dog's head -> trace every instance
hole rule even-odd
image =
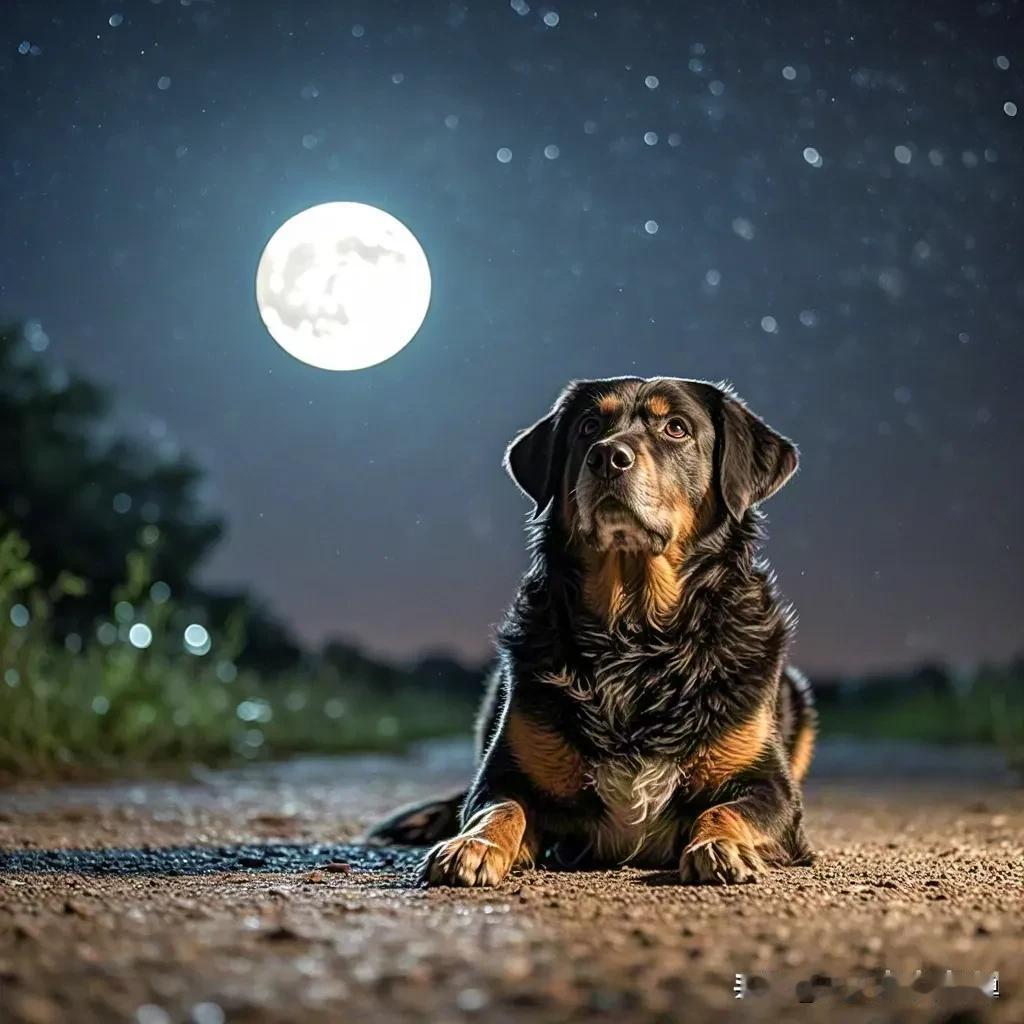
[[[673,378],[615,378],[570,383],[547,415],[516,437],[506,452],[505,464],[514,481],[535,504],[535,517],[550,507],[548,522],[560,522],[569,534],[594,552],[622,551],[655,556],[682,545],[724,517],[740,522],[750,508],[776,492],[797,469],[797,453],[793,444],[765,424],[727,389],[703,382]]]

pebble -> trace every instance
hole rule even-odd
[[[348,862],[333,861],[322,865],[322,870],[333,873],[342,873],[347,874],[351,872],[351,866]]]
[[[142,1004],[136,1011],[135,1018],[138,1024],[170,1024],[171,1019],[168,1013],[161,1006],[154,1004]]]
[[[192,1008],[190,1016],[193,1024],[224,1024],[225,1018],[225,1014],[222,1008],[217,1003],[211,1002],[198,1003]]]
[[[466,1012],[475,1012],[480,1010],[488,1003],[488,996],[486,992],[478,988],[468,988],[459,992],[456,998],[456,1005],[462,1010]]]

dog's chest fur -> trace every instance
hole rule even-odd
[[[590,659],[588,671],[565,669],[544,679],[568,697],[567,708],[571,719],[591,750],[612,763],[632,763],[639,779],[651,777],[651,765],[663,761],[676,763],[686,758],[709,732],[715,716],[714,700],[700,675],[690,672],[673,659],[671,651],[621,653],[605,651]]]
[[[657,866],[669,864],[676,852],[679,838],[679,823],[675,816],[666,812],[683,776],[679,763],[669,758],[620,757],[596,762],[589,771],[589,782],[605,807],[601,818],[587,824],[592,853],[597,860],[612,863],[634,862]]]
[[[655,866],[669,865],[679,850],[679,818],[669,810],[673,799],[687,784],[687,761],[699,740],[696,724],[704,718],[697,695],[684,696],[685,684],[667,677],[662,666],[641,663],[624,664],[618,658],[600,660],[591,679],[566,671],[548,679],[571,698],[574,722],[593,753],[587,760],[586,783],[603,804],[603,815],[587,823],[589,853],[601,862],[613,863],[631,862]]]
[[[577,621],[571,645],[552,633],[547,604],[526,602],[523,636],[532,636],[548,665],[563,665],[560,671],[539,673],[542,682],[561,692],[557,714],[586,761],[586,787],[600,799],[604,813],[585,822],[590,851],[603,861],[669,865],[680,848],[679,802],[702,798],[706,750],[733,725],[750,719],[764,702],[781,665],[791,625],[788,612],[775,601],[770,581],[757,569],[727,578],[719,566],[712,568],[703,582],[691,577],[687,601],[670,630],[609,630],[596,621]]]

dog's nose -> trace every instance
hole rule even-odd
[[[588,468],[598,477],[605,480],[609,480],[623,473],[635,463],[635,453],[629,446],[620,441],[603,441],[594,444],[588,453],[586,461]]]

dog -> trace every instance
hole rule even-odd
[[[421,866],[427,885],[494,886],[514,868],[544,863],[566,866],[636,865],[678,871],[683,882],[735,884],[758,880],[768,867],[810,863],[813,856],[804,835],[800,785],[812,759],[816,722],[810,685],[786,660],[796,619],[777,594],[773,573],[758,554],[764,519],[756,507],[789,481],[799,465],[796,446],[753,414],[728,386],[687,379],[622,377],[571,382],[544,417],[514,437],[503,465],[533,506],[528,532],[531,562],[497,637],[498,661],[477,722],[477,773],[468,791],[402,809],[370,831],[368,843],[432,845]]]

